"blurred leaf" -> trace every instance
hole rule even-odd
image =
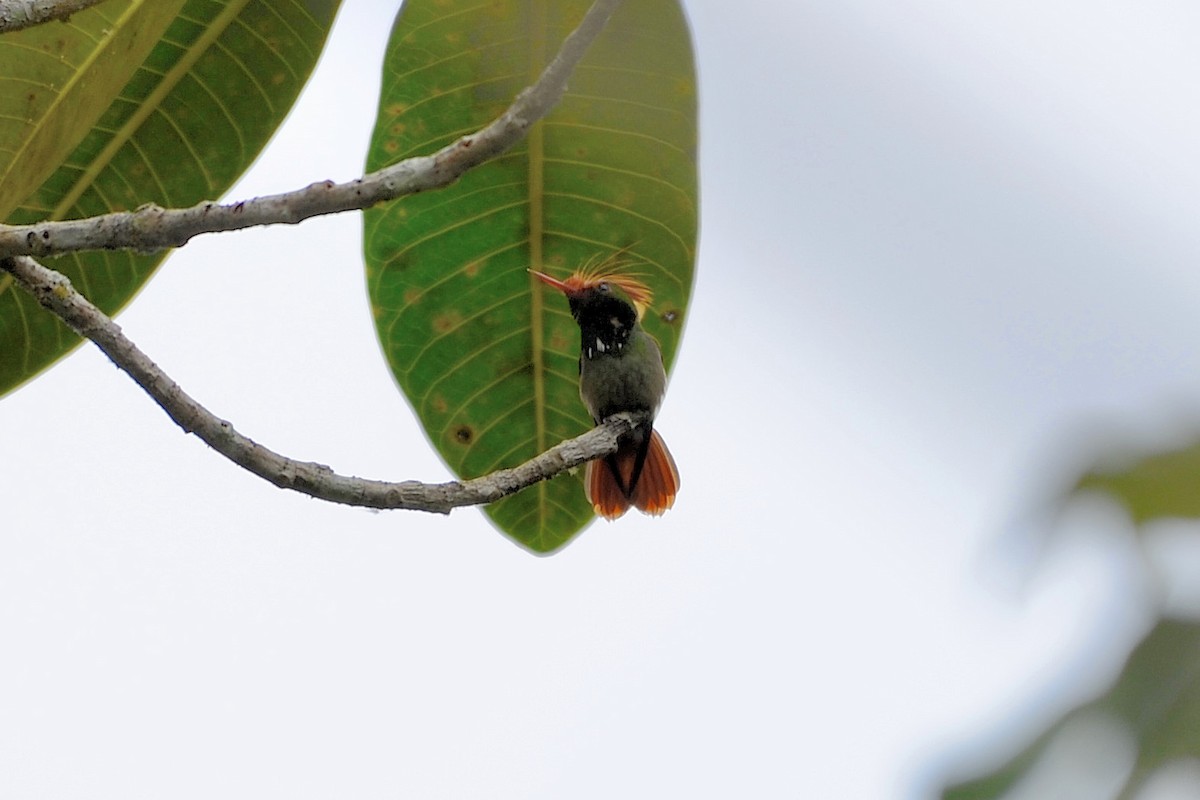
[[[1070,712],[1012,760],[989,775],[948,789],[943,795],[944,800],[989,800],[1003,797],[1029,770],[1042,754],[1053,737],[1071,720],[1092,712],[1101,712],[1125,725],[1137,746],[1136,764],[1127,786],[1135,788],[1162,766],[1184,757],[1200,757],[1200,623],[1193,621],[1162,620],[1134,651],[1113,688],[1105,695]],[[1122,797],[1132,794],[1128,788]]]
[[[471,477],[516,464],[592,425],[577,395],[578,331],[561,296],[544,292],[525,270],[531,267],[562,276],[582,262],[624,251],[654,290],[657,298],[644,326],[660,341],[668,369],[676,353],[691,287],[696,237],[696,120],[694,67],[687,24],[675,0],[626,0],[573,76],[567,96],[516,150],[473,171],[449,189],[403,199],[365,214],[365,249],[369,290],[380,340],[394,374],[440,454],[459,477]],[[379,114],[367,164],[371,171],[409,156],[428,154],[494,119],[537,75],[590,5],[590,0],[408,0],[397,20],[389,45]],[[534,551],[547,552],[562,546],[593,517],[578,478],[565,474],[486,508],[500,529]]]
[[[1152,519],[1167,517],[1200,517],[1200,442],[1180,449],[1154,453],[1118,469],[1095,469],[1082,477],[1074,491],[1097,490],[1108,493],[1125,506],[1134,522],[1140,524]]]
[[[82,217],[154,203],[182,207],[220,196],[252,162],[287,113],[314,66],[340,0],[113,0],[76,14],[66,23],[51,23],[0,37],[0,145],[0,212],[9,224]],[[8,275],[0,278],[0,394],[36,375],[79,343],[79,339],[26,294],[14,288]],[[89,299],[111,315],[126,305],[165,256],[115,251],[62,256],[47,263],[66,274]]]

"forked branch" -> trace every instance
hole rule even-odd
[[[81,336],[91,340],[154,399],[176,423],[237,464],[280,487],[329,501],[381,509],[410,509],[445,513],[456,507],[489,503],[584,463],[616,452],[618,437],[632,430],[632,420],[621,414],[575,439],[564,441],[516,468],[500,470],[474,480],[429,484],[413,481],[394,483],[340,475],[325,465],[289,459],[255,442],[200,405],[121,332],[120,327],[73,288],[68,278],[38,263],[30,256],[84,250],[130,248],[147,251],[182,245],[198,234],[276,223],[295,223],[313,216],[369,207],[379,202],[452,183],[468,170],[507,151],[562,98],[569,76],[621,0],[597,0],[534,85],[522,92],[501,116],[478,132],[464,137],[431,156],[409,159],[346,184],[320,183],[293,192],[230,204],[204,203],[189,209],[168,210],[150,206],[134,211],[65,222],[47,222],[29,226],[0,226],[0,268]]]

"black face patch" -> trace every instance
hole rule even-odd
[[[587,359],[619,355],[623,350],[637,319],[637,313],[632,304],[601,288],[594,288],[569,299],[571,311],[581,330],[581,355]]]

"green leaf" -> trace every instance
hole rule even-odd
[[[0,37],[0,76],[0,87],[0,212],[9,224],[83,217],[155,203],[176,208],[219,197],[252,162],[289,110],[315,64],[340,0],[113,0],[73,15],[68,23],[51,23]],[[0,277],[0,394],[37,374],[77,345],[80,340],[5,276]],[[86,296],[110,315],[128,303],[165,256],[116,251],[68,255],[47,262],[67,275]]]
[[[6,217],[61,164],[108,107],[182,8],[184,0],[125,1],[78,13],[66,24],[44,24],[0,38],[0,74],[5,75],[0,84],[0,218]]]
[[[1097,490],[1107,493],[1126,507],[1134,522],[1140,524],[1156,518],[1173,517],[1193,518],[1200,517],[1200,442],[1179,448],[1144,455],[1134,460],[1122,459],[1126,463],[1114,468],[1096,467],[1080,478],[1073,491]]]
[[[629,0],[622,4],[574,74],[562,103],[515,150],[474,170],[449,189],[403,199],[365,214],[365,251],[369,291],[380,340],[392,370],[438,452],[459,477],[472,477],[521,462],[591,426],[576,389],[579,333],[560,294],[545,293],[526,271],[530,267],[561,276],[588,260],[624,252],[657,295],[644,327],[661,342],[668,369],[678,346],[691,288],[696,239],[696,117],[694,68],[687,23],[675,0]],[[591,0],[408,0],[394,26],[386,59],[380,109],[367,164],[371,171],[409,156],[428,154],[494,119],[536,77],[589,7]],[[533,551],[549,552],[563,545],[593,518],[578,477],[565,474],[489,506],[486,511],[500,529]]]
[[[948,789],[943,795],[944,800],[989,800],[1002,797],[1018,783],[1044,754],[1056,735],[1070,722],[1091,717],[1111,720],[1123,727],[1137,748],[1135,763],[1121,798],[1133,796],[1137,788],[1158,769],[1178,759],[1200,757],[1200,624],[1195,621],[1165,620],[1159,622],[1132,654],[1116,683],[1105,695],[1070,712],[1012,760],[989,775]]]

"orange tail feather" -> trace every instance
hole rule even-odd
[[[584,482],[587,496],[596,514],[608,520],[613,520],[623,515],[632,504],[620,487],[614,474],[608,463],[603,458],[586,463]],[[623,471],[627,474],[632,470],[633,453],[629,452],[629,468]],[[616,458],[620,459],[622,454],[618,453]],[[618,460],[618,469],[622,466]]]
[[[668,509],[672,507],[680,486],[679,474],[674,460],[658,432],[652,430],[650,442],[640,478],[632,493],[632,503],[642,512],[653,515],[660,515]]]
[[[648,514],[659,515],[672,506],[680,485],[679,475],[674,461],[657,431],[652,431],[641,472],[631,492],[625,490],[632,480],[636,465],[638,450],[637,444],[622,448],[608,460],[601,459],[587,463],[584,480],[587,496],[597,514],[609,520],[622,516],[631,505]]]

